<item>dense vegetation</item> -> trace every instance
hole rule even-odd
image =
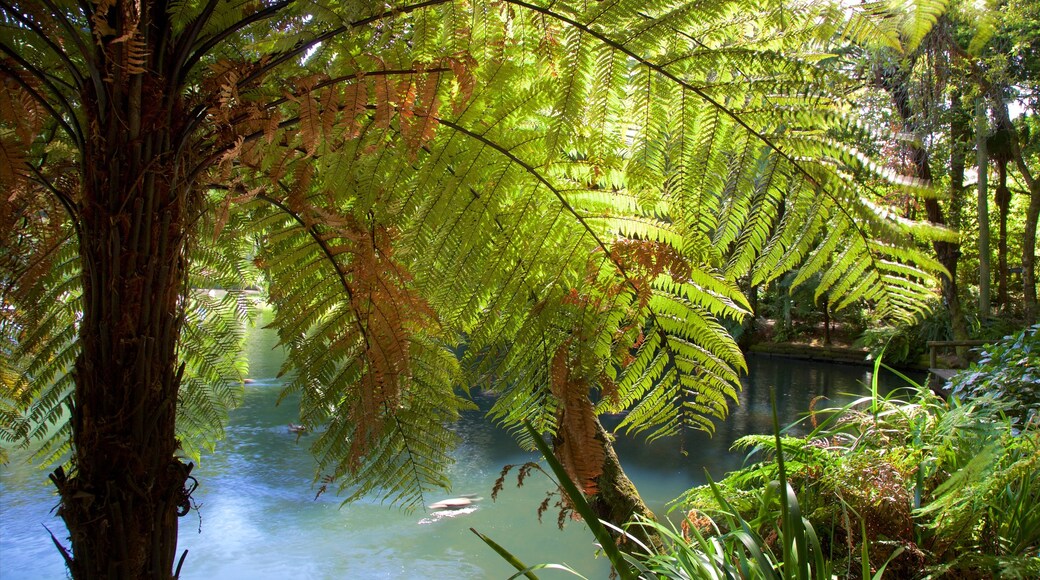
[[[69,541],[55,537],[74,578],[168,578],[180,568],[176,546],[177,517],[190,509],[191,458],[213,443],[242,392],[241,327],[252,312],[244,288],[259,287],[276,310],[274,325],[287,351],[287,392],[301,394],[300,423],[321,432],[313,445],[323,482],[413,507],[444,485],[455,420],[471,385],[488,386],[500,395],[490,414],[529,446],[546,434],[564,470],[589,497],[593,514],[617,524],[649,514],[621,470],[598,414],[628,410],[621,428],[655,437],[688,426],[711,431],[733,400],[744,364],[735,331],[754,313],[756,292],[809,286],[826,310],[867,310],[860,318],[909,327],[927,313],[938,288],[955,336],[964,335],[962,238],[946,225],[963,226],[965,152],[971,125],[952,115],[948,139],[934,110],[962,111],[977,97],[1002,131],[991,147],[1001,186],[1028,200],[1021,229],[1010,219],[1006,247],[1022,249],[1021,314],[1009,294],[1000,304],[1009,317],[1035,318],[1036,147],[1025,137],[1035,115],[1010,116],[1012,91],[1036,103],[1036,8],[1011,1],[974,19],[973,6],[926,0],[907,5],[731,0],[703,2],[558,2],[433,0],[388,6],[383,2],[166,0],[0,0],[0,440],[37,449],[59,492]],[[934,74],[939,55],[966,68],[960,76]]]
[[[917,385],[881,396],[868,397],[839,409],[815,409],[809,416],[805,435],[749,436],[737,441],[737,448],[759,451],[759,460],[714,485],[693,489],[678,502],[690,514],[687,523],[705,535],[734,532],[734,516],[750,528],[764,551],[785,554],[777,545],[795,532],[790,528],[774,531],[781,507],[772,482],[786,481],[796,493],[800,514],[819,539],[812,545],[824,566],[818,566],[813,577],[868,577],[881,568],[896,578],[1035,578],[1040,572],[1040,515],[1034,507],[1040,499],[1040,404],[1036,398],[1039,342],[1035,328],[1006,338],[985,349],[982,361],[957,380],[957,394],[948,401]],[[1020,365],[1019,380],[1009,379],[1005,364],[1010,358]],[[743,549],[736,538],[726,538],[728,554]],[[786,472],[780,477],[780,463],[772,458],[782,458]]]
[[[628,556],[614,549],[604,550],[623,578],[762,578],[777,579],[886,578],[1036,578],[1040,573],[1040,513],[1034,508],[1040,499],[1040,355],[1040,327],[1033,327],[984,347],[979,362],[955,380],[955,394],[946,400],[905,378],[907,386],[879,394],[876,368],[872,394],[839,408],[812,408],[803,419],[772,434],[744,436],[733,445],[754,460],[719,481],[692,489],[674,502],[681,528],[642,519],[625,527]],[[545,449],[546,456],[556,472],[566,504],[586,514],[584,499]],[[492,539],[481,537],[528,574],[546,565],[526,566]],[[603,527],[591,527],[602,544],[613,541]],[[659,535],[657,544],[644,543],[647,528]]]
[[[809,279],[800,286],[791,284],[793,274],[767,287],[751,289],[759,294],[758,315],[777,321],[771,339],[797,340],[820,335],[824,322],[844,329],[843,338],[854,339],[877,355],[884,348],[888,362],[918,364],[926,353],[927,340],[996,339],[1036,322],[1036,237],[1040,198],[1036,177],[1040,167],[1037,108],[1040,103],[1038,12],[1037,3],[1014,0],[983,5],[955,1],[913,52],[900,59],[882,49],[867,55],[862,64],[864,86],[859,103],[872,121],[901,132],[909,139],[874,152],[908,173],[929,179],[942,194],[934,199],[893,195],[886,198],[908,218],[924,214],[930,222],[950,224],[960,232],[956,244],[933,244],[933,255],[951,274],[929,307],[930,312],[910,322],[880,323],[867,305],[858,305],[836,313],[825,289],[817,291],[817,280]],[[945,363],[964,367],[968,353],[963,348]]]

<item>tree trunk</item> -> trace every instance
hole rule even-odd
[[[177,150],[186,115],[177,109],[176,88],[157,72],[128,70],[126,48],[131,42],[110,42],[106,36],[97,51],[101,73],[109,78],[90,87],[81,100],[90,130],[83,153],[78,232],[82,275],[82,320],[78,329],[80,350],[74,369],[75,388],[72,418],[72,473],[57,470],[52,477],[61,497],[59,513],[69,529],[72,555],[66,560],[73,578],[166,579],[174,576],[179,512],[186,513],[191,501],[185,488],[192,468],[175,457],[178,446],[175,433],[178,392],[183,371],[176,350],[184,315],[184,296],[187,286],[187,243],[198,200],[189,181],[190,146],[183,155]],[[125,13],[115,10],[108,16],[113,30],[123,31]],[[135,29],[148,43],[148,33]]]
[[[824,346],[831,346],[832,342],[831,337],[831,323],[829,311],[829,300],[825,295],[822,300],[822,310],[824,322]]]
[[[951,96],[951,123],[950,187],[949,210],[945,220],[938,201],[934,199],[926,200],[926,210],[929,220],[941,224],[947,224],[957,228],[960,224],[960,215],[965,193],[964,183],[965,155],[969,139],[969,129],[971,118],[963,103],[960,93],[956,93]],[[955,340],[966,340],[970,337],[966,318],[964,314],[958,290],[957,267],[961,253],[959,244],[945,242],[933,244],[938,258],[950,274],[949,280],[943,280],[943,296],[951,315],[951,328]],[[963,359],[967,356],[967,347],[958,347],[957,352],[958,356]],[[924,161],[927,167],[927,156]]]
[[[942,241],[934,241],[933,248],[939,262],[947,269],[949,276],[942,279],[941,288],[942,299],[950,317],[954,340],[967,340],[969,336],[967,324],[959,298],[956,271],[960,253],[959,244]],[[909,91],[909,71],[901,69],[881,76],[881,84],[892,97],[893,103],[902,121],[910,128],[916,132]],[[933,197],[923,199],[927,218],[930,222],[940,225],[956,225],[956,220],[963,195],[963,151],[960,155],[960,176],[956,167],[951,167],[951,223],[946,220],[938,200]],[[919,141],[909,144],[914,176],[928,182],[933,181],[928,152]],[[952,105],[955,109],[951,129],[951,137],[954,151],[963,145],[958,145],[967,133],[959,97],[954,97]],[[966,349],[958,348],[958,356],[964,356]],[[951,156],[951,166],[955,160],[955,156]]]
[[[602,444],[605,451],[605,459],[603,472],[597,480],[599,492],[589,499],[590,506],[600,519],[620,527],[639,516],[645,519],[656,521],[656,517],[641,498],[635,486],[624,472],[612,444],[612,437],[604,428],[597,418],[596,423],[597,432],[596,439]],[[656,549],[662,546],[660,537],[643,526],[630,526],[627,531],[634,537],[647,546]],[[623,541],[619,545],[624,551],[639,552],[639,547]]]
[[[1009,304],[1008,287],[1008,251],[1007,228],[1011,198],[1010,191],[1007,187],[1007,159],[998,159],[996,164],[998,172],[998,182],[995,194],[995,200],[999,213],[998,236],[998,299],[1001,305],[1006,308]]]
[[[976,106],[976,138],[978,177],[977,192],[977,214],[979,226],[979,237],[978,241],[979,255],[979,310],[980,316],[984,321],[991,315],[990,234],[987,179],[988,175],[988,161],[986,143],[988,132],[987,110],[983,99],[979,99]],[[1000,305],[1005,306],[1007,301],[1001,300]]]
[[[1036,242],[1038,222],[1040,215],[1040,181],[1033,180],[1030,187],[1030,200],[1026,214],[1023,242],[1022,268],[1023,272],[1023,287],[1025,299],[1025,313],[1026,325],[1036,324],[1038,313],[1036,279]]]
[[[1040,181],[1033,174],[1025,162],[1018,139],[1017,133],[1012,130],[1009,135],[1009,145],[1010,153],[1028,187],[1030,199],[1026,214],[1023,236],[1022,270],[1026,325],[1030,325],[1036,322],[1038,313],[1036,281],[1036,241],[1038,221],[1040,217]],[[1006,102],[998,98],[995,108],[1000,126],[1012,127]]]

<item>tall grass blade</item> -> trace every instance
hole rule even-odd
[[[531,580],[538,580],[537,576],[531,572],[531,568],[527,566],[506,549],[488,537],[482,534],[472,527],[469,529],[497,553],[508,563],[521,572],[525,576]]]
[[[584,495],[570,479],[561,463],[557,460],[539,432],[525,420],[524,427],[554,473],[560,486],[568,496],[575,510],[584,520],[600,544],[601,548],[622,580],[636,580],[635,576],[610,533],[602,524],[588,503]]]

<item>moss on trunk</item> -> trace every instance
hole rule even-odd
[[[613,438],[597,419],[596,423],[597,429],[596,439],[604,446],[605,460],[603,472],[597,480],[599,492],[588,500],[590,505],[600,519],[620,527],[635,520],[637,516],[647,520],[657,520],[654,514],[642,499],[635,486],[625,473],[613,447]],[[628,532],[642,543],[655,550],[661,546],[660,536],[643,526],[633,525],[628,528]],[[625,539],[620,539],[619,546],[624,550],[631,553],[642,553],[642,549]]]

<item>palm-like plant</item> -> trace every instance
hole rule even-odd
[[[195,288],[243,288],[257,269],[265,278],[281,339],[288,349],[289,390],[302,392],[301,420],[327,427],[313,448],[330,479],[348,475],[355,495],[379,490],[388,499],[414,506],[432,486],[444,486],[451,420],[466,403],[454,387],[489,379],[500,395],[492,415],[514,427],[524,419],[551,433],[562,462],[589,493],[620,478],[596,413],[631,408],[625,427],[663,435],[686,423],[710,430],[734,395],[743,358],[722,324],[749,312],[739,284],[766,282],[801,264],[800,279],[821,273],[819,288],[839,307],[864,298],[895,318],[914,316],[940,267],[913,247],[912,241],[944,236],[942,231],[900,220],[870,202],[870,188],[922,186],[890,176],[834,136],[859,132],[847,113],[841,70],[827,49],[833,38],[859,39],[880,30],[868,12],[841,12],[825,5],[749,1],[573,3],[430,1],[404,4],[274,1],[0,1],[4,35],[0,39],[0,183],[3,382],[0,405],[5,440],[44,443],[44,457],[70,456],[71,471],[54,472],[73,546],[68,562],[74,576],[166,577],[174,570],[176,522],[190,468],[174,455],[216,435],[239,390],[235,321],[249,311],[239,291],[218,300]]]

